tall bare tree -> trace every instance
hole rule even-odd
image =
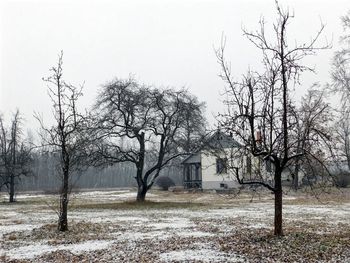
[[[343,25],[344,31],[344,35],[340,38],[340,42],[341,46],[340,50],[336,51],[333,58],[331,75],[332,79],[332,83],[331,88],[334,93],[340,94],[341,100],[340,107],[337,109],[339,113],[338,120],[335,124],[335,130],[337,134],[337,147],[337,153],[340,161],[346,161],[349,171],[350,169],[350,10],[347,15],[346,15],[341,18]]]
[[[296,141],[296,152],[304,152],[305,154],[298,156],[293,160],[293,169],[291,169],[292,175],[292,187],[297,191],[299,184],[299,176],[300,170],[310,177],[315,176],[315,173],[311,172],[308,167],[311,162],[316,162],[312,159],[318,158],[317,162],[322,167],[326,160],[322,158],[326,152],[329,157],[331,157],[329,161],[334,157],[332,148],[329,143],[324,144],[325,141],[330,142],[331,139],[330,124],[333,119],[333,113],[329,103],[326,102],[327,98],[327,94],[326,90],[321,88],[319,84],[315,83],[312,87],[310,87],[302,98],[300,106],[290,113],[295,116],[296,122],[296,132],[292,133],[293,139],[291,140]],[[318,140],[318,136],[315,136],[316,133],[322,136],[323,140]],[[325,150],[321,152],[319,150],[325,147]],[[308,156],[312,155],[311,160]],[[304,171],[308,168],[308,172]]]
[[[350,10],[349,13],[341,18],[342,20],[344,31],[344,35],[340,38],[340,42],[341,46],[340,50],[336,51],[334,57],[333,56],[332,70],[331,74],[333,82],[333,91],[337,92],[341,95],[342,107],[348,110],[350,107]]]
[[[138,186],[137,201],[144,201],[148,190],[152,187],[161,170],[173,160],[187,152],[191,147],[192,142],[188,144],[183,143],[183,138],[187,138],[188,134],[203,126],[202,110],[203,106],[195,97],[189,94],[186,90],[176,91],[169,89],[162,90],[141,85],[132,79],[122,80],[118,79],[104,86],[98,97],[95,109],[95,124],[89,125],[95,129],[93,138],[97,138],[94,142],[91,151],[96,163],[105,163],[130,162],[134,164],[136,168],[135,178]]]
[[[309,43],[294,46],[287,43],[287,28],[293,15],[287,10],[282,10],[277,3],[278,20],[273,26],[273,32],[276,40],[270,42],[266,33],[264,20],[260,20],[260,30],[252,32],[244,30],[244,35],[262,52],[264,73],[250,71],[244,76],[242,81],[238,82],[233,79],[229,65],[224,57],[225,44],[224,40],[221,47],[217,51],[217,57],[222,70],[221,78],[227,83],[227,98],[226,103],[228,107],[227,113],[222,115],[223,119],[223,126],[231,132],[242,146],[241,150],[259,160],[273,165],[273,178],[263,177],[247,180],[242,172],[237,171],[237,181],[242,184],[256,184],[264,186],[274,193],[275,200],[274,235],[283,235],[282,220],[282,172],[293,163],[295,159],[306,154],[305,148],[297,147],[299,140],[297,134],[297,120],[294,113],[296,107],[292,100],[291,92],[293,87],[298,84],[299,74],[304,71],[313,69],[301,64],[301,60],[308,55],[314,55],[317,50],[328,47],[316,47],[315,45],[324,28],[323,24],[316,35]],[[308,127],[315,134],[309,137],[309,142],[327,139],[322,133],[318,133],[318,127]]]
[[[2,118],[0,117],[0,164],[0,174],[2,179],[1,184],[5,186],[8,190],[9,194],[9,202],[15,202],[15,187],[18,181],[21,177],[33,175],[31,167],[33,161],[31,149],[33,149],[25,139],[23,139],[22,128],[23,125],[19,110],[17,110],[13,115],[10,128],[7,128]]]
[[[7,185],[9,174],[10,159],[9,156],[11,152],[9,145],[8,130],[5,126],[4,121],[2,116],[0,114],[0,130],[1,128],[0,136],[0,140],[1,146],[0,144],[1,153],[0,158],[1,156],[1,164],[0,168],[1,177],[0,175],[1,181],[0,187],[1,186],[2,187]]]
[[[295,170],[293,181],[295,190],[297,188],[299,181],[298,171],[302,169],[307,179],[310,177],[318,177],[326,182],[333,182],[333,178],[328,170],[329,166],[328,164],[334,161],[334,134],[330,128],[333,120],[333,111],[330,105],[327,101],[327,93],[325,89],[320,88],[318,84],[316,84],[309,89],[308,88],[306,95],[302,97],[301,105],[297,116],[299,129],[300,132],[297,139],[297,152],[304,152],[304,154],[294,159],[292,164],[294,165]]]
[[[206,135],[207,129],[207,122],[203,113],[205,109],[205,103],[199,102],[197,97],[193,96],[185,96],[184,94],[183,99],[187,100],[183,107],[183,125],[182,123],[183,131],[179,135],[177,139],[177,143],[187,152],[191,152],[195,146],[201,145],[201,142]]]
[[[82,154],[84,151],[84,143],[80,133],[83,121],[83,117],[78,113],[77,106],[77,101],[82,95],[82,86],[78,88],[66,82],[63,78],[63,51],[59,56],[57,65],[51,68],[52,75],[47,78],[42,79],[48,83],[48,93],[52,103],[52,111],[55,124],[49,128],[45,125],[41,116],[35,115],[41,126],[41,131],[40,135],[45,149],[57,156],[58,162],[58,170],[61,180],[59,211],[58,231],[68,231],[68,218],[67,220],[70,187],[70,178],[73,172],[79,170],[82,159]]]

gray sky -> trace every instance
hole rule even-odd
[[[202,101],[207,102],[207,115],[210,122],[214,123],[213,115],[223,109],[220,95],[223,91],[223,82],[217,77],[220,69],[216,61],[213,47],[219,47],[222,31],[227,37],[227,58],[231,60],[233,73],[239,79],[247,69],[257,67],[262,58],[254,47],[242,34],[242,26],[248,29],[258,29],[259,18],[264,15],[269,27],[276,19],[275,0],[163,0],[88,1],[84,0],[70,1],[0,1],[1,16],[0,91],[0,110],[6,117],[18,107],[25,117],[27,125],[37,129],[37,124],[33,117],[34,111],[44,114],[45,120],[50,121],[50,103],[42,77],[50,75],[48,69],[57,63],[57,58],[60,50],[64,50],[64,69],[65,79],[74,85],[85,82],[84,97],[81,102],[82,107],[90,107],[100,85],[116,77],[121,78],[128,77],[131,72],[141,83],[165,86],[186,87]],[[332,54],[338,46],[338,39],[342,31],[340,16],[345,15],[350,8],[349,0],[317,1],[295,1],[281,0],[280,5],[294,10],[295,16],[290,25],[289,41],[307,42],[319,27],[321,18],[326,26],[321,42],[327,37],[329,41],[333,40],[333,50],[321,51],[318,56],[304,61],[311,66],[315,65],[319,75],[306,74],[302,79],[302,87],[297,90],[299,95],[314,81],[329,82],[330,61]]]

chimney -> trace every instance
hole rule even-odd
[[[261,143],[262,142],[262,138],[260,128],[256,133],[256,141],[257,143]]]

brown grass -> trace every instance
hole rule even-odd
[[[123,210],[138,210],[161,209],[197,209],[210,208],[211,205],[203,203],[181,202],[172,202],[166,201],[162,202],[148,201],[141,202],[133,201],[126,201],[124,202],[119,202],[97,203],[78,203],[71,206],[72,209],[100,209]]]

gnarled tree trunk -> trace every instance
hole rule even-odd
[[[275,205],[274,224],[274,235],[278,236],[282,236],[283,234],[282,221],[282,194],[283,196],[282,189],[282,182],[281,178],[282,170],[280,169],[276,169],[275,174],[275,189],[274,193],[275,197]]]
[[[58,230],[61,231],[67,231],[68,229],[68,220],[67,216],[68,212],[68,203],[69,179],[69,175],[68,170],[65,169],[63,172],[63,177],[64,175],[63,182],[60,198],[60,208],[59,215]]]
[[[136,197],[137,202],[144,202],[145,200],[146,194],[148,190],[147,186],[143,184],[138,187],[137,198]]]

